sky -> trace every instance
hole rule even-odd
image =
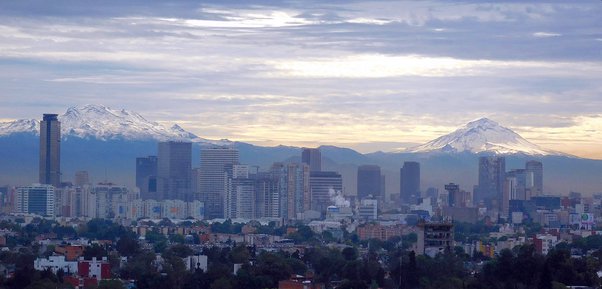
[[[24,1],[0,1],[0,121],[35,117],[45,112],[63,113],[68,107],[92,103],[136,111],[148,119],[167,124],[177,123],[189,131],[208,139],[228,139],[266,145],[316,146],[326,144],[349,147],[361,152],[390,151],[413,146],[441,136],[474,119],[488,117],[514,130],[527,139],[545,148],[602,160],[602,1],[323,1],[164,1],[72,0]]]

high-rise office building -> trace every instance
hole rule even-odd
[[[157,194],[157,186],[156,181],[158,165],[158,160],[157,156],[149,156],[147,157],[142,157],[136,158],[136,187],[138,187],[140,191],[140,195],[143,200],[152,199],[157,199],[156,192]]]
[[[287,165],[287,177],[286,181],[287,193],[287,210],[286,212],[289,219],[293,219],[297,217],[297,214],[302,213],[311,208],[310,179],[310,166],[303,163],[291,163]]]
[[[534,196],[538,196],[543,194],[543,167],[542,162],[531,160],[526,163],[526,169],[528,172],[532,172],[533,176],[533,185],[534,191],[532,195]]]
[[[259,173],[255,179],[256,207],[256,218],[276,218],[280,217],[280,206],[279,183],[277,177],[271,172],[266,173]]]
[[[255,181],[249,173],[249,165],[229,165],[231,164],[225,166],[226,178],[224,204],[224,218],[236,218],[251,219],[255,218],[256,214],[255,189]]]
[[[336,205],[331,200],[331,192],[341,192],[341,194],[343,190],[342,183],[342,177],[340,173],[329,171],[325,171],[323,172],[311,172],[310,177],[311,201],[311,209],[316,211],[325,212],[327,207],[331,205]]]
[[[60,187],[61,182],[60,161],[60,149],[61,133],[60,122],[58,121],[57,114],[44,114],[43,119],[40,123],[40,148],[39,171],[39,182],[42,184],[47,184],[52,185],[57,188]]]
[[[224,203],[226,175],[225,166],[239,164],[239,152],[236,148],[222,147],[209,147],[207,148],[202,148],[200,152],[200,166],[198,172],[198,198],[205,203],[205,217],[209,219],[220,218],[224,218]]]
[[[164,200],[177,199],[187,201],[192,201],[191,186],[191,174],[192,144],[189,142],[178,142],[171,141],[167,142],[160,142],[158,145],[157,172],[157,200]]]
[[[400,196],[402,204],[415,204],[420,196],[420,163],[411,161],[406,161],[403,166],[400,170]]]
[[[516,196],[510,200],[529,200],[531,196],[531,192],[533,191],[533,172],[528,171],[525,169],[515,169],[507,172],[506,175],[506,179],[512,178],[515,180],[512,182],[515,192]]]
[[[76,171],[75,175],[74,184],[77,187],[82,187],[82,186],[90,184],[90,182],[89,175],[87,171]]]
[[[26,187],[18,187],[15,198],[15,212],[19,213],[36,214],[41,216],[54,217],[55,215],[55,189],[52,185],[42,184],[36,184]]]
[[[322,170],[322,164],[321,153],[319,149],[320,148],[303,148],[302,153],[302,163],[309,165],[311,173],[312,172],[317,172]]]
[[[504,184],[506,175],[505,166],[505,158],[498,156],[486,156],[479,158],[479,173],[477,190],[475,191],[474,202],[477,204],[482,201],[486,206],[491,208],[495,204],[498,209],[502,198]]]
[[[357,176],[357,196],[358,200],[364,199],[371,195],[375,198],[385,197],[381,195],[382,180],[380,167],[376,165],[363,165],[358,167]]]

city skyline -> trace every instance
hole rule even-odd
[[[3,105],[0,109],[3,122],[89,103],[97,103],[134,110],[165,124],[176,123],[202,137],[210,139],[229,139],[263,145],[290,145],[312,147],[328,144],[353,148],[362,152],[403,148],[426,142],[473,119],[489,117],[514,129],[524,137],[543,147],[583,157],[601,159],[602,115],[599,94],[602,89],[599,50],[602,45],[602,35],[597,29],[602,6],[599,1],[545,2],[397,2],[377,1],[282,3],[275,1],[262,1],[243,5],[227,2],[165,2],[151,7],[140,2],[127,3],[111,2],[100,9],[89,3],[58,2],[52,5],[41,3],[32,12],[30,3],[0,3],[3,35],[0,62]]]

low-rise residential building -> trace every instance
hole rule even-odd
[[[404,226],[399,224],[393,225],[384,225],[378,224],[370,223],[363,226],[357,227],[357,233],[360,240],[377,239],[384,241],[388,240],[392,237],[397,236],[402,237],[403,233]]]

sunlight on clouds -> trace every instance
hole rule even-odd
[[[489,62],[490,61],[472,60],[460,60],[452,58],[441,58],[425,57],[416,55],[404,56],[390,56],[373,54],[371,55],[356,55],[344,57],[324,59],[306,60],[286,60],[279,62],[270,62],[275,68],[282,71],[287,75],[305,77],[319,77],[372,78],[400,76],[431,76],[464,75],[470,73],[470,69]]]
[[[563,35],[558,33],[542,32],[537,32],[532,34],[534,35],[532,36],[540,38],[557,37],[561,36]]]
[[[272,11],[238,10],[228,11],[209,9],[210,13],[221,15],[223,20],[188,19],[168,18],[157,18],[155,19],[175,25],[197,28],[257,28],[280,27],[296,26],[313,24],[318,23],[298,16],[298,13],[283,11]]]
[[[520,69],[535,69],[540,73],[551,74],[565,74],[571,71],[582,73],[584,70],[594,72],[602,72],[602,68],[596,63],[574,63],[552,62],[518,61],[483,60],[469,60],[446,57],[430,57],[418,55],[396,56],[377,54],[362,54],[343,57],[325,58],[316,58],[305,60],[293,60],[271,61],[267,62],[286,76],[337,78],[374,78],[408,76],[443,77],[454,76],[469,76],[491,74],[502,69],[513,69],[512,73],[521,73]],[[529,75],[533,72],[522,71]],[[272,76],[279,76],[275,72]]]
[[[391,20],[376,19],[370,18],[354,18],[346,21],[347,23],[364,24],[383,25],[388,24],[394,22]]]
[[[521,132],[524,137],[537,143],[544,147],[560,151],[568,152],[581,157],[597,158],[602,159],[602,151],[599,149],[602,138],[602,115],[586,115],[584,116],[577,116],[573,118],[575,124],[571,126],[561,127],[526,127],[525,131]]]

